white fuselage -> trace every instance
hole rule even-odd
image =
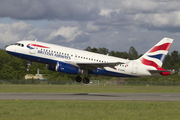
[[[108,67],[98,68],[95,70],[88,69],[88,67],[83,67],[82,69],[86,69],[92,71],[88,73],[97,74],[119,77],[126,77],[147,76],[152,76],[150,72],[147,70],[156,70],[155,68],[151,66],[147,66],[141,63],[138,59],[136,60],[131,60],[114,57],[106,55],[99,54],[81,50],[60,46],[37,41],[20,41],[15,45],[11,45],[6,48],[6,51],[11,54],[17,57],[18,57],[32,61],[38,62],[51,65],[56,65],[57,62],[65,63],[70,64],[77,67],[81,69],[81,66],[78,65],[80,64],[84,64],[84,66],[94,64],[104,64],[120,62],[125,64],[118,64],[112,68],[113,67]]]

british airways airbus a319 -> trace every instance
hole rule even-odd
[[[77,75],[76,80],[78,82],[84,81],[82,82],[88,85],[89,81],[88,74],[93,74],[110,76],[119,77],[136,77],[165,75],[169,75],[171,73],[161,67],[165,58],[168,52],[173,41],[173,39],[169,38],[164,38],[159,42],[142,56],[139,59],[133,60],[124,59],[95,53],[75,49],[47,43],[36,41],[25,40],[21,41],[18,42],[13,45],[6,47],[6,51],[10,54],[17,57],[25,59],[30,61],[30,62],[27,69],[28,71],[31,61],[33,61],[43,63],[47,65],[47,69],[59,72],[63,72],[64,73]],[[85,78],[81,79],[80,75],[84,74]]]

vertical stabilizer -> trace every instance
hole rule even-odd
[[[139,59],[143,64],[148,66],[152,66],[156,68],[161,68],[165,58],[170,48],[173,41],[173,39],[169,38],[164,38],[154,46],[147,52],[141,57]]]

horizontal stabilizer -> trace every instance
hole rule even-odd
[[[153,76],[160,75],[158,74],[165,75],[170,75],[170,71],[164,70],[148,70]]]

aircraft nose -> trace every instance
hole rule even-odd
[[[11,46],[8,46],[4,49],[8,52],[10,50],[9,47]]]
[[[11,44],[10,46],[8,46],[5,48],[6,52],[10,52],[13,51]]]

